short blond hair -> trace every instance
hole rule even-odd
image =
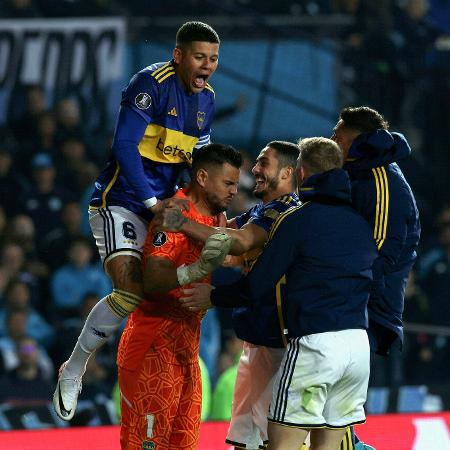
[[[322,137],[313,137],[298,140],[298,145],[300,149],[299,160],[299,166],[305,167],[313,174],[320,173],[337,168],[342,168],[344,159],[342,151],[338,145],[333,140]]]

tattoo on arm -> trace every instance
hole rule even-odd
[[[132,258],[137,261],[127,261],[122,264],[118,269],[118,274],[119,280],[122,286],[125,286],[130,283],[142,283],[142,275],[140,266],[138,258]]]
[[[181,210],[177,208],[165,209],[165,214],[163,226],[173,231],[179,231],[183,225],[183,224],[187,222],[187,218],[183,215]]]

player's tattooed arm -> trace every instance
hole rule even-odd
[[[166,208],[163,213],[163,218],[162,227],[169,231],[180,231],[185,223],[188,221],[187,217],[183,215],[181,210],[177,208]]]

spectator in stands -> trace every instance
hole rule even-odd
[[[70,201],[65,203],[61,211],[60,226],[51,231],[41,242],[40,251],[41,258],[46,262],[53,271],[55,271],[68,262],[67,254],[67,250],[75,240],[81,236],[81,220],[82,214],[79,203],[75,201]]]
[[[7,372],[0,381],[0,403],[21,403],[41,401],[46,402],[51,394],[52,390],[52,385],[42,374],[38,362],[38,348],[36,340],[30,337],[23,337],[18,340],[17,347],[17,352],[19,360],[19,364],[17,368]]]
[[[6,292],[6,305],[0,309],[0,335],[7,335],[7,318],[11,311],[20,311],[27,315],[26,334],[36,339],[39,343],[47,349],[51,348],[54,342],[55,334],[54,330],[40,314],[30,306],[30,288],[25,282],[18,280],[13,280],[9,285]]]
[[[32,142],[37,136],[37,127],[39,116],[47,110],[47,103],[44,91],[39,85],[31,85],[26,88],[24,110],[18,118],[12,123],[12,128],[16,137],[20,144]],[[13,103],[11,113],[13,117],[17,117],[14,111],[14,105]],[[18,104],[17,109],[21,106],[20,102],[15,101]],[[17,0],[17,3],[21,3],[21,0]],[[16,98],[21,96],[17,94]],[[27,3],[27,0],[22,3]]]
[[[6,334],[0,338],[0,353],[6,370],[11,370],[17,368],[19,364],[19,356],[17,352],[18,343],[23,338],[27,336],[26,327],[27,329],[27,315],[24,311],[18,310],[12,310],[8,312],[6,319]],[[38,354],[37,361],[43,377],[47,380],[52,380],[54,376],[54,365],[47,352],[41,345],[37,344],[37,350]]]
[[[408,278],[405,293],[405,307],[403,317],[404,321],[408,323],[423,324],[431,324],[431,305],[428,297],[417,281],[416,269],[413,268]]]
[[[449,326],[450,322],[450,310],[448,306],[448,300],[450,297],[450,206],[446,206],[442,210],[437,219],[437,225],[439,240],[438,244],[424,255],[420,258],[418,270],[420,282],[429,298],[431,307],[431,322],[435,325]]]
[[[37,119],[37,124],[36,139],[34,143],[34,153],[43,152],[50,154],[50,155],[55,156],[57,152],[56,139],[56,121],[54,113],[50,111],[42,112]]]
[[[427,18],[428,0],[407,0],[402,8],[397,9],[395,29],[397,45],[404,65],[403,75],[405,82],[405,91],[401,117],[402,125],[407,127],[422,128],[425,118],[424,102],[426,101],[425,93],[427,88],[430,68],[431,55],[437,38],[440,33]]]
[[[66,98],[59,101],[56,106],[57,134],[56,138],[58,144],[62,144],[67,138],[78,138],[84,141],[84,129],[83,129],[81,112],[79,104],[74,98]]]
[[[71,137],[61,142],[59,160],[57,166],[60,180],[64,180],[64,186],[68,188],[77,198],[80,198],[84,190],[84,174],[86,166],[89,160],[85,143],[80,139],[75,137]]]
[[[44,262],[39,259],[38,250],[36,247],[35,228],[34,224],[31,218],[23,213],[12,218],[9,222],[6,237],[7,241],[17,244],[23,249],[25,257],[25,264],[24,266],[29,273],[38,281],[45,282],[49,274],[49,268]],[[33,299],[33,305],[39,308],[38,296],[39,298],[39,292],[34,292]]]
[[[449,366],[449,355],[446,355],[440,351],[441,344],[445,343],[445,338],[433,335],[425,330],[424,331],[407,333],[405,337],[405,345],[403,362],[404,370],[404,376],[403,383],[407,385],[424,384],[428,384],[434,382],[437,378],[441,376],[442,369]],[[414,269],[410,274],[406,288],[405,295],[405,302],[404,319],[406,324],[412,323],[425,326],[431,324],[431,305],[428,297],[418,284],[416,280],[416,274]],[[445,366],[438,360],[443,357],[445,361]]]
[[[19,150],[16,163],[22,167],[26,175],[31,178],[32,174],[32,170],[30,163],[36,153],[48,153],[52,158],[56,157],[58,152],[56,140],[56,121],[54,113],[51,111],[45,111],[40,113],[39,113],[35,119],[36,123],[34,126],[35,130],[34,132],[27,133],[20,139],[20,152]]]
[[[37,280],[28,270],[26,266],[26,262],[24,250],[18,244],[11,242],[6,242],[1,249],[0,256],[0,268],[6,278],[8,284],[13,280],[17,279],[18,280],[23,281],[34,287],[37,285]]]
[[[29,184],[21,172],[14,169],[14,156],[17,152],[17,144],[10,134],[5,132],[0,132],[0,191],[1,205],[6,215],[10,217],[18,213],[20,209],[20,200],[28,189]]]
[[[56,271],[51,280],[52,302],[55,308],[55,311],[63,317],[72,317],[77,315],[77,311],[82,303],[83,296],[88,293],[95,293],[103,298],[111,289],[111,285],[109,279],[104,273],[100,265],[91,264],[93,253],[89,241],[84,238],[77,238],[73,242],[68,251],[68,256],[69,262]]]
[[[57,174],[51,156],[46,153],[37,153],[32,160],[32,164],[33,184],[25,199],[24,206],[24,212],[32,218],[36,229],[36,234],[40,239],[44,239],[49,232],[60,226],[60,214],[63,204],[68,201],[71,197],[64,187],[56,183],[55,179]]]

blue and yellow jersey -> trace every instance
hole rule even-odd
[[[289,193],[271,201],[265,204],[261,203],[254,206],[249,210],[241,215],[236,217],[235,220],[237,228],[240,228],[246,224],[251,223],[263,229],[269,234],[272,225],[279,215],[291,207],[300,205],[299,199],[296,193]],[[247,251],[243,256],[244,266],[244,272],[246,273],[250,270],[252,265],[262,251],[262,248],[258,248]]]
[[[256,345],[263,345],[273,347],[283,347],[282,333],[284,320],[281,305],[276,297],[274,296],[272,304],[245,306],[234,308],[233,313],[233,327],[237,336],[241,339]],[[265,204],[258,204],[243,214],[235,218],[236,226],[241,229],[245,224],[251,223],[262,228],[269,234],[272,226],[278,217],[290,208],[301,205],[299,199],[296,193],[289,193],[271,201]],[[262,248],[257,248],[249,251],[243,255],[244,263],[244,272],[248,273],[262,251]]]
[[[190,166],[194,149],[210,143],[210,130],[214,112],[214,91],[208,83],[202,92],[195,94],[188,94],[177,75],[173,61],[163,63],[156,63],[144,69],[135,75],[122,93],[121,107],[114,137],[111,156],[96,182],[91,201],[91,207],[104,207],[108,205],[122,206],[148,219],[152,216],[148,210],[157,200],[173,196],[180,173]]]

